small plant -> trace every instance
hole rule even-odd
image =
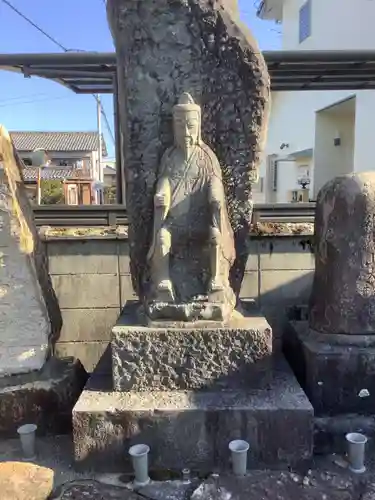
[[[62,182],[57,180],[41,180],[41,204],[53,205],[58,204],[64,204],[65,200],[63,186]]]

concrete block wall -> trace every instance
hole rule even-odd
[[[114,237],[98,239],[62,238],[48,239],[46,243],[50,274],[63,316],[63,327],[56,348],[57,355],[78,357],[88,371],[92,371],[108,344],[112,328],[125,302],[136,297],[132,289],[129,268],[128,240]],[[274,329],[276,347],[286,320],[286,310],[290,306],[303,304],[307,302],[311,286],[314,267],[314,259],[311,250],[311,236],[277,236],[255,237],[251,240],[248,259],[241,294],[243,298],[256,300]]]
[[[256,237],[251,240],[246,268],[241,291],[241,297],[245,299],[255,299],[272,327],[273,331],[275,348],[278,348],[287,319],[287,312],[289,308],[296,305],[307,304],[309,299],[315,266],[312,245],[312,236],[303,236],[288,235],[284,236],[274,236]]]
[[[59,302],[63,319],[63,326],[59,340],[56,346],[56,354],[62,356],[74,356],[80,359],[87,370],[92,371],[105,349],[110,339],[111,328],[115,324],[124,303],[134,296],[131,285],[128,261],[128,244],[126,240],[112,239],[58,239],[46,241],[50,275]]]

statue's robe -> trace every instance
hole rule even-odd
[[[171,274],[174,285],[180,288],[180,297],[188,298],[190,294],[189,279],[192,284],[191,289],[200,289],[200,293],[204,294],[207,290],[207,285],[210,275],[210,233],[212,227],[220,228],[221,234],[220,243],[223,275],[225,282],[235,258],[234,238],[228,215],[220,165],[215,155],[207,145],[201,144],[194,147],[188,160],[183,159],[180,149],[173,147],[167,150],[162,159],[158,176],[161,186],[163,179],[167,179],[169,183],[171,192],[170,206],[162,225],[171,235]],[[218,213],[220,220],[215,215],[214,200],[220,209]]]
[[[171,204],[163,226],[171,232],[173,247],[198,242],[203,244],[210,239],[210,229],[213,225],[222,230],[222,238],[221,242],[224,256],[232,265],[235,255],[232,229],[229,221],[220,165],[215,155],[207,145],[201,144],[193,149],[189,160],[181,161],[180,150],[173,147],[166,151],[161,163],[160,178],[167,178],[171,187]],[[213,218],[212,199],[216,200],[220,208],[220,222]]]

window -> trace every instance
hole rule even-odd
[[[72,184],[68,184],[67,189],[67,204],[70,205],[78,205],[78,192],[77,185]]]
[[[299,42],[301,43],[311,35],[311,6],[312,0],[307,0],[300,10],[299,15]]]

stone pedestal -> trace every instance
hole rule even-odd
[[[216,328],[191,325],[183,331],[179,328],[145,327],[131,321],[135,313],[135,304],[129,304],[114,329],[111,347],[113,371],[112,378],[104,374],[107,353],[88,383],[73,411],[75,458],[78,466],[108,471],[120,471],[131,467],[126,450],[135,443],[146,443],[151,447],[150,468],[180,470],[185,467],[207,471],[229,468],[228,443],[235,438],[247,439],[250,443],[249,466],[290,464],[309,458],[312,452],[313,409],[284,360],[271,357],[272,331],[264,317],[251,307],[245,309],[244,318],[234,319],[233,324]],[[109,374],[112,368],[109,361],[107,368]]]
[[[307,322],[291,322],[290,327],[286,340],[286,354],[300,382],[311,402],[317,415],[324,416],[353,413],[364,415],[375,414],[375,337],[366,335],[361,336],[357,335],[320,334],[310,329]]]
[[[115,391],[217,390],[254,388],[267,383],[271,371],[272,331],[270,326],[254,307],[252,303],[247,304],[243,314],[237,313],[227,325],[210,321],[179,324],[173,327],[173,322],[159,322],[147,327],[140,325],[137,315],[139,303],[128,303],[113,331],[111,346],[112,350],[113,383]]]
[[[16,437],[17,428],[26,423],[35,423],[38,427],[38,434],[63,434],[71,432],[72,410],[80,395],[87,381],[87,373],[79,361],[72,358],[59,359],[51,358],[44,366],[41,371],[28,374],[16,375],[0,378],[0,437]]]

